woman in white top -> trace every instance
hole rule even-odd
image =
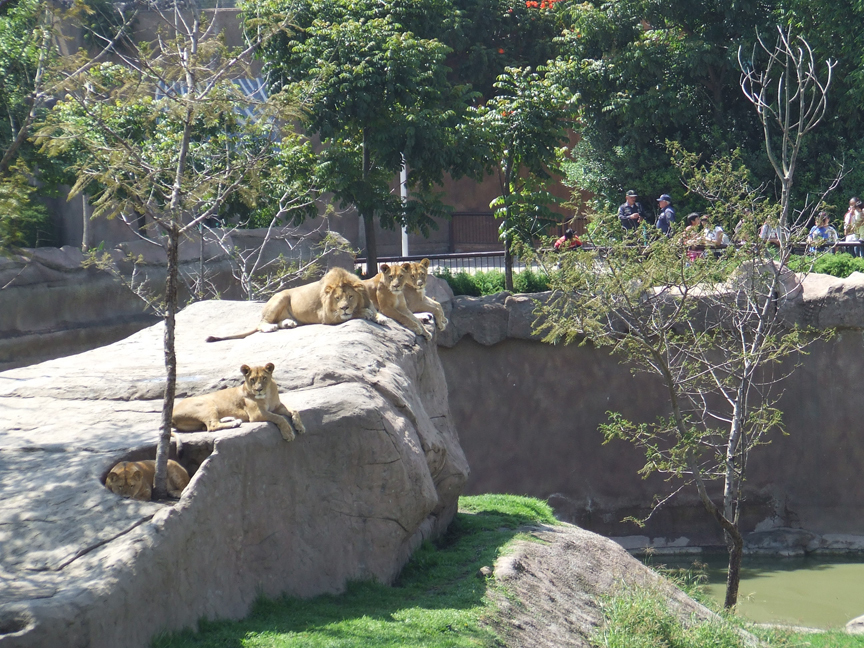
[[[853,196],[849,201],[849,207],[844,216],[844,231],[845,241],[850,242],[856,242],[861,243],[860,232],[864,223],[864,212],[862,212],[862,201],[858,198]],[[861,245],[855,245],[848,250],[855,256],[859,257],[864,256]]]

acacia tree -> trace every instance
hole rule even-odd
[[[785,362],[804,350],[814,338],[783,320],[783,304],[800,290],[798,277],[786,267],[795,235],[785,238],[778,250],[768,249],[758,236],[759,225],[776,217],[780,206],[763,199],[738,159],[724,158],[707,167],[696,166],[696,156],[684,154],[678,162],[690,170],[686,185],[711,203],[710,214],[719,218],[733,215],[741,221],[740,233],[747,243],[715,254],[709,249],[701,257],[686,251],[696,243],[687,231],[670,238],[659,236],[642,247],[618,241],[606,234],[612,228],[594,228],[591,241],[603,249],[556,256],[561,271],[551,274],[552,299],[539,310],[548,320],[540,327],[547,342],[588,342],[611,350],[638,371],[659,377],[669,399],[666,415],[653,422],[632,422],[613,412],[601,429],[607,441],[624,439],[644,450],[646,461],[640,474],[660,473],[683,480],[681,486],[655,503],[654,511],[687,486],[694,487],[703,506],[716,521],[726,540],[729,558],[725,607],[733,607],[737,602],[743,546],[740,522],[750,453],[768,442],[770,433],[783,431],[781,411],[777,407],[783,379],[791,370]]]
[[[180,242],[206,220],[218,214],[230,199],[238,197],[251,204],[267,185],[268,171],[306,146],[292,132],[284,133],[279,127],[296,117],[296,102],[280,93],[265,99],[247,96],[233,79],[253,76],[249,70],[250,59],[263,40],[285,26],[286,19],[271,25],[241,50],[230,50],[204,20],[198,4],[177,2],[167,8],[155,3],[151,7],[163,24],[156,42],[137,45],[127,40],[117,52],[118,62],[90,66],[64,86],[65,93],[38,132],[38,140],[50,154],[75,153],[77,181],[71,194],[88,189],[95,191],[94,216],[119,217],[145,227],[136,228],[144,239],[164,248],[168,262],[163,304],[166,382],[156,463],[155,499],[167,497],[166,478],[177,370],[174,340],[174,321],[178,298],[178,249]],[[305,201],[299,204],[289,190],[277,199],[282,214],[303,218]],[[83,52],[66,60],[67,69],[81,69],[88,56]]]
[[[550,172],[556,171],[562,152],[559,147],[568,141],[567,127],[571,122],[573,100],[559,87],[531,69],[507,68],[494,85],[498,93],[479,108],[472,111],[476,127],[489,147],[485,164],[498,175],[501,195],[490,204],[501,221],[499,231],[505,250],[505,288],[513,291],[513,244],[518,241],[531,247],[535,238],[545,234],[548,226],[559,219],[549,207],[556,199],[546,190],[551,178]]]

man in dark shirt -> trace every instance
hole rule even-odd
[[[671,205],[671,197],[667,194],[663,194],[658,198],[659,212],[656,222],[656,226],[665,236],[671,236],[672,232],[672,226],[675,220],[675,213],[674,209]]]
[[[639,224],[645,217],[643,209],[640,203],[636,202],[638,195],[635,191],[631,190],[626,193],[626,202],[619,207],[618,216],[622,226],[626,230],[634,230],[638,228]]]

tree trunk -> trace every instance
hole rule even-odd
[[[510,247],[510,243],[511,243],[509,235],[506,235],[504,240],[505,252],[504,258],[505,262],[505,289],[511,292],[514,292],[513,277],[513,262],[512,253]]]
[[[175,396],[177,368],[174,338],[175,330],[175,314],[177,302],[178,257],[179,231],[177,224],[172,223],[167,236],[167,272],[165,294],[165,309],[164,352],[166,371],[166,382],[163,406],[161,432],[157,448],[155,480],[152,500],[167,499],[167,463],[169,458],[173,408]]]
[[[91,226],[91,221],[90,216],[88,213],[88,205],[86,195],[82,191],[81,196],[82,218],[82,242],[81,246],[82,252],[86,254],[90,249],[92,241]]]
[[[371,210],[361,215],[366,239],[366,278],[374,277],[378,272],[378,266],[375,229],[374,214]]]
[[[729,609],[736,605],[739,591],[740,579],[740,575],[743,553],[743,539],[736,528],[734,533],[727,532],[726,535],[729,554],[729,558],[724,608]]]
[[[360,217],[363,222],[366,245],[366,271],[365,275],[368,279],[378,274],[377,249],[374,222],[374,210],[368,205],[360,209]],[[363,132],[362,159],[362,174],[364,185],[367,181],[371,166],[369,152],[366,141],[366,128]]]

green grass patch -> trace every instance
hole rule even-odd
[[[417,551],[392,587],[373,582],[351,583],[344,594],[336,596],[327,595],[305,600],[287,597],[256,602],[249,616],[241,621],[200,621],[198,633],[187,631],[160,637],[152,643],[155,648],[252,647],[282,648],[405,647],[451,648],[500,645],[493,632],[482,621],[494,611],[486,597],[487,588],[493,586],[493,581],[478,576],[479,568],[492,565],[525,524],[556,523],[550,507],[543,501],[515,496],[487,495],[461,498],[459,512],[445,535],[436,542],[427,542]]]
[[[448,283],[455,295],[481,296],[499,293],[505,289],[505,276],[502,271],[494,270],[483,272],[470,273],[463,271],[453,274],[448,268],[434,274]],[[549,289],[549,277],[545,274],[526,269],[513,275],[514,290],[518,293],[529,293],[542,292]]]

